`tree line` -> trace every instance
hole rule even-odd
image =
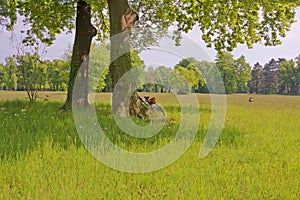
[[[225,90],[227,94],[237,93],[276,94],[282,94],[299,95],[300,89],[300,56],[290,60],[284,58],[272,59],[267,63],[263,65],[256,63],[252,68],[243,55],[236,59],[229,52],[222,52],[217,54],[215,62],[202,61],[198,61],[194,58],[185,58],[172,68],[161,66],[156,68],[149,66],[145,71],[148,75],[148,82],[158,82],[161,84],[147,84],[137,90],[141,92],[169,92],[172,90],[180,94],[185,94],[190,92],[201,93],[214,93],[217,91],[212,87],[209,92],[207,85],[208,78],[212,82],[215,76],[211,70],[214,66],[218,69],[224,82]],[[37,53],[27,53],[23,55],[7,57],[4,64],[0,64],[0,90],[21,90],[29,92],[28,96],[32,99],[37,91],[66,91],[69,75],[71,56],[65,53],[65,59],[57,59],[52,61],[46,60],[42,60]],[[99,92],[112,92],[113,88],[108,71],[109,61],[109,47],[93,44],[92,48],[90,61],[94,70],[89,78],[98,81],[94,88],[89,89]],[[133,65],[145,67],[144,63],[136,53],[132,51]],[[107,68],[100,79],[96,76],[99,70],[105,67]],[[141,80],[145,76],[142,75]]]
[[[239,93],[272,94],[280,94],[299,95],[300,91],[300,56],[290,60],[283,58],[276,59],[272,58],[269,62],[263,65],[257,62],[252,68],[243,55],[236,59],[229,52],[219,52],[216,57],[215,62],[202,61],[198,61],[194,58],[186,58],[182,60],[176,65],[174,66],[174,70],[183,76],[186,81],[185,83],[180,77],[172,78],[175,80],[166,79],[166,74],[170,75],[169,77],[175,77],[171,75],[171,71],[168,67],[161,66],[155,69],[151,68],[148,68],[148,73],[151,73],[153,77],[156,77],[156,80],[163,80],[164,85],[171,85],[177,89],[177,92],[185,94],[189,92],[202,93],[219,93],[218,84],[211,84],[217,81],[215,73],[212,69],[215,68],[219,71],[223,81],[226,94]],[[151,84],[144,87],[142,91],[153,92],[166,92],[173,88],[166,88],[162,85]],[[208,86],[208,81],[211,85],[210,89]],[[191,87],[191,91],[187,89]],[[186,84],[187,81],[188,87]]]
[[[67,91],[69,80],[72,53],[69,48],[64,54],[62,59],[48,60],[44,60],[35,52],[28,52],[18,55],[9,56],[5,58],[5,64],[0,63],[0,90],[23,91],[27,92],[30,100],[34,100],[38,91]],[[89,60],[91,66],[89,80],[89,89],[98,92],[109,92],[113,91],[111,79],[108,72],[108,68],[110,60],[110,50],[108,45],[102,45],[92,44]],[[136,52],[131,52],[133,67],[138,66],[143,66],[145,65]],[[98,77],[98,73],[102,73],[102,77]]]
[[[5,90],[26,90],[32,88],[39,91],[65,91],[67,87],[69,70],[70,65],[68,60],[61,60],[57,59],[52,61],[46,60],[42,60],[38,54],[34,54],[26,53],[25,55],[19,56],[14,56],[5,58],[5,64],[0,64],[0,89]]]

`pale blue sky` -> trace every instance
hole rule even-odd
[[[247,62],[248,62],[253,66],[257,61],[263,65],[273,58],[277,59],[283,57],[288,59],[292,59],[296,57],[300,54],[300,39],[299,35],[300,31],[300,7],[297,11],[297,22],[293,24],[290,32],[288,32],[287,37],[282,40],[282,44],[278,46],[274,47],[266,47],[260,44],[256,44],[253,49],[248,49],[245,45],[241,45],[236,49],[233,52],[234,57],[236,58],[242,55],[246,57]],[[72,44],[74,36],[72,33],[67,35],[63,34],[58,36],[56,41],[54,42],[53,46],[47,48],[47,52],[44,57],[44,59],[61,59],[64,52],[67,48],[68,44]],[[165,52],[150,52],[141,54],[143,60],[145,60],[146,64],[150,64],[172,66],[177,63],[181,59],[177,56],[171,55]],[[9,39],[11,34],[2,28],[0,31],[0,63],[4,63],[4,57],[10,56],[14,54],[14,50],[12,45]],[[215,50],[206,48],[204,43],[201,39],[200,34],[202,34],[196,28],[186,35],[189,39],[190,38],[196,43],[203,47],[204,51],[208,54],[212,61],[213,59],[214,61],[216,53]]]

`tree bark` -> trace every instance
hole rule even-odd
[[[81,105],[88,106],[88,56],[90,52],[91,41],[93,37],[97,34],[96,28],[91,24],[91,9],[90,5],[85,2],[80,0],[77,4],[76,27],[75,36],[71,61],[71,70],[69,76],[68,90],[67,94],[67,98],[65,103],[61,109],[62,111],[66,110],[71,109],[72,102],[73,90],[77,74],[80,72],[79,77],[79,81],[78,85],[79,87],[74,97],[74,101],[76,105]]]
[[[132,68],[131,58],[130,51],[130,33],[132,30],[134,24],[138,19],[138,14],[131,9],[127,0],[108,0],[110,23],[110,27],[111,45],[110,56],[111,62],[110,66],[109,71],[112,81],[112,86],[114,90],[116,85],[116,84],[123,75]],[[126,103],[129,99],[124,99],[120,93],[115,92],[113,96],[113,111],[121,116],[128,116],[129,112],[126,108]],[[139,112],[138,107],[138,97],[135,91],[130,99],[131,102],[130,112],[138,115]],[[130,83],[126,83],[121,89],[130,90]],[[130,93],[133,91],[125,91]]]

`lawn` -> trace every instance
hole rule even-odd
[[[54,92],[40,93],[39,99],[33,103],[29,103],[24,92],[0,92],[0,199],[300,199],[300,97],[286,96],[265,96],[253,95],[254,102],[248,103],[249,95],[227,95],[227,114],[222,134],[218,143],[208,156],[203,159],[199,159],[198,155],[210,121],[211,114],[210,99],[209,95],[197,94],[200,104],[200,121],[196,138],[192,145],[177,161],[162,169],[150,173],[136,174],[121,172],[106,166],[93,157],[82,144],[75,129],[71,112],[57,112],[62,103],[66,93],[60,92]],[[138,139],[127,136],[118,129],[111,116],[110,103],[111,94],[96,94],[97,117],[101,126],[106,127],[106,133],[111,140],[120,147],[132,151],[150,151],[164,146],[173,138],[180,121],[180,110],[173,94],[149,94],[157,96],[158,101],[168,112],[166,125],[158,135],[147,139]]]

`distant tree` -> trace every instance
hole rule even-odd
[[[178,66],[174,69],[168,67],[162,66],[155,68],[151,66],[147,68],[146,75],[146,82],[150,83],[151,84],[144,85],[143,91],[148,92],[171,92],[171,90],[176,93],[181,94],[187,94],[191,92],[189,88],[191,87],[189,81],[194,81],[195,84],[195,74],[191,75],[192,71],[180,66]]]
[[[219,52],[216,59],[216,65],[222,76],[226,92],[227,93],[233,93],[237,92],[238,86],[237,81],[238,77],[237,70],[235,67],[235,61],[233,57],[230,53],[226,52]]]
[[[280,65],[278,70],[279,74],[279,88],[280,86],[279,92],[282,94],[290,94],[293,86],[293,82],[294,68],[295,65],[293,60],[287,60],[283,62]]]
[[[98,92],[103,90],[107,85],[105,84],[107,84],[105,80],[108,75],[108,68],[110,61],[109,47],[106,45],[102,45],[92,44],[91,49],[90,56],[89,61],[90,59],[89,84],[89,90],[96,91]],[[103,74],[102,75],[99,79],[99,74]]]
[[[160,91],[162,93],[166,92],[170,92],[170,85],[169,74],[171,70],[171,69],[164,66],[159,66],[156,70],[159,77],[161,83],[162,83]]]
[[[199,84],[198,91],[198,92],[209,93],[215,93],[217,90],[217,88],[213,88],[217,85],[213,84],[210,84],[215,82],[215,78],[216,74],[212,72],[212,69],[216,67],[216,66],[215,62],[202,61],[197,64],[198,69],[201,71],[201,74],[203,77],[204,84],[200,82]],[[212,88],[211,87],[209,92],[209,89],[207,86],[207,83],[209,83]]]
[[[280,83],[279,85],[280,89],[280,93],[285,94],[292,94],[297,95],[299,94],[300,76],[300,72],[299,61],[297,57],[295,62],[295,60],[286,60],[280,63],[279,70],[278,68]]]
[[[110,46],[105,44],[92,44],[91,49],[91,51],[89,57],[90,66],[89,77],[89,90],[100,92],[101,91],[112,92],[112,86],[111,77],[109,73],[110,57]],[[137,53],[135,51],[131,51],[132,65],[134,67],[139,67],[144,68],[145,64],[143,60],[141,60]],[[140,80],[138,81],[143,81],[143,77],[141,76],[137,78]],[[101,76],[99,80],[99,74],[102,74],[102,78]],[[141,75],[143,74],[142,72]]]
[[[8,90],[17,90],[18,86],[17,68],[16,66],[15,59],[12,57],[8,57],[6,58],[5,59],[6,63],[4,67],[4,77],[5,89]]]
[[[36,86],[39,91],[43,91],[47,89],[48,85],[48,73],[47,75],[48,70],[48,66],[46,62],[41,60],[40,61],[38,64],[38,68],[37,69],[38,73],[37,74],[37,86]]]
[[[296,64],[294,72],[295,76],[295,83],[294,92],[297,96],[298,95],[300,94],[300,54],[296,59]]]
[[[28,53],[23,54],[25,55],[19,55],[15,57],[15,59],[17,70],[17,74],[18,78],[21,82],[23,87],[26,91],[29,99],[30,101],[34,101],[37,97],[37,93],[43,83],[44,79],[44,71],[46,71],[44,67],[47,66],[41,63],[40,56],[36,53],[32,54]]]
[[[0,63],[0,90],[3,90],[5,85],[4,78],[5,78],[5,74],[4,65]]]
[[[259,63],[256,63],[253,68],[251,72],[251,80],[249,81],[249,85],[250,93],[254,93],[259,94],[263,93],[264,89],[263,87],[264,83],[264,79],[263,68]]]
[[[138,76],[137,78],[136,76],[136,83],[140,85],[143,83],[144,83],[145,79],[145,70],[146,66],[145,63],[140,57],[137,52],[132,50],[131,52],[130,50],[131,62],[132,68],[136,68],[134,69],[137,70],[139,75]],[[137,89],[141,89],[144,87],[140,87]]]
[[[106,92],[112,92],[113,90],[111,76],[108,74],[105,79],[105,84],[104,82],[105,86],[104,89],[101,91]]]
[[[143,91],[148,92],[155,92],[155,84],[153,84],[157,81],[155,80],[160,80],[160,75],[159,73],[158,75],[156,70],[153,66],[149,66],[149,68],[148,66],[145,73],[146,73],[149,75],[146,77],[146,81],[148,84],[143,85]]]
[[[169,81],[171,88],[169,89],[178,94],[188,94],[192,91],[190,89],[191,87],[191,86],[189,82],[183,74],[183,73],[177,70],[172,69],[172,70],[169,71]],[[184,68],[183,68],[181,69],[186,69]]]
[[[48,77],[47,77],[49,88],[50,90],[55,91],[65,91],[67,90],[67,86],[69,75],[68,77],[69,73],[70,67],[69,69],[70,64],[70,60],[62,60],[54,59],[56,60],[46,62],[47,66],[47,73]]]
[[[191,88],[194,87],[198,87],[198,83],[197,76],[194,72],[193,70],[190,70],[181,66],[178,66],[174,69],[179,73],[186,79],[188,83]]]
[[[158,83],[161,83],[163,81],[163,77],[167,74],[165,74],[165,70],[162,70],[162,68],[165,68],[161,66],[156,68],[152,66],[149,66],[145,72],[145,81],[148,83],[143,86],[143,90],[146,92],[161,92],[163,86]]]
[[[251,68],[250,64],[247,63],[244,56],[241,56],[241,57],[236,60],[235,59],[234,66],[237,71],[237,85],[238,89],[237,92],[240,93],[248,93],[249,91],[248,83],[251,79]]]
[[[280,63],[284,61],[286,59],[279,59],[277,62],[275,59],[271,59],[268,63],[264,65],[263,71],[264,75],[264,83],[263,85],[265,94],[275,94],[279,92],[279,75],[278,71]]]
[[[174,68],[178,71],[188,80],[189,84],[194,92],[198,90],[199,88],[200,87],[205,85],[205,82],[200,70],[198,67],[199,63],[195,58],[191,57],[189,58],[185,58],[180,61]]]
[[[180,60],[178,64],[176,64],[174,68],[178,67],[176,66],[181,66],[185,68],[187,68],[190,64],[194,64],[194,63],[196,64],[200,62],[198,61],[193,57],[188,57],[190,58],[185,58],[181,60]]]

